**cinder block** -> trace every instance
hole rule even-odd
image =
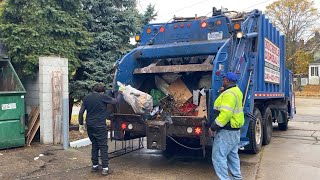
[[[33,98],[31,101],[31,105],[36,106],[37,106],[41,103],[40,102],[38,98]]]
[[[50,93],[51,94],[52,93],[52,89],[51,84],[47,83],[49,84],[45,83],[44,82],[42,89],[41,88],[40,93]]]
[[[39,97],[41,102],[51,102],[52,100],[52,94],[50,93],[40,93],[40,96]]]

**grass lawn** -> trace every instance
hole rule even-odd
[[[320,96],[320,85],[305,85],[307,86],[302,86],[302,91],[300,92],[296,87],[295,92],[296,96]]]

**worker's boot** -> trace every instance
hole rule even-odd
[[[99,170],[99,165],[93,165],[91,171],[94,172],[98,172]]]
[[[106,175],[104,176],[111,174],[111,172],[110,168],[106,167],[108,168],[103,168],[102,171],[102,175]]]

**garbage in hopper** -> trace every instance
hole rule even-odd
[[[135,113],[140,114],[149,114],[153,108],[153,101],[152,96],[151,96],[148,94],[138,90],[134,88],[129,85],[125,85],[118,81],[117,84],[119,87],[123,87],[124,88],[123,95],[124,100],[132,107]]]

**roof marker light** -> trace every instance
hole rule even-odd
[[[140,42],[141,39],[139,35],[136,35],[135,37],[135,41],[138,42]]]
[[[216,23],[217,26],[219,26],[223,23],[222,22],[221,20],[217,20]]]
[[[241,27],[240,23],[235,23],[233,26],[236,31],[240,30],[241,28]]]
[[[201,24],[201,28],[206,28],[207,26],[207,22],[202,22]]]
[[[165,31],[165,28],[163,27],[162,26],[159,30],[161,33]]]

